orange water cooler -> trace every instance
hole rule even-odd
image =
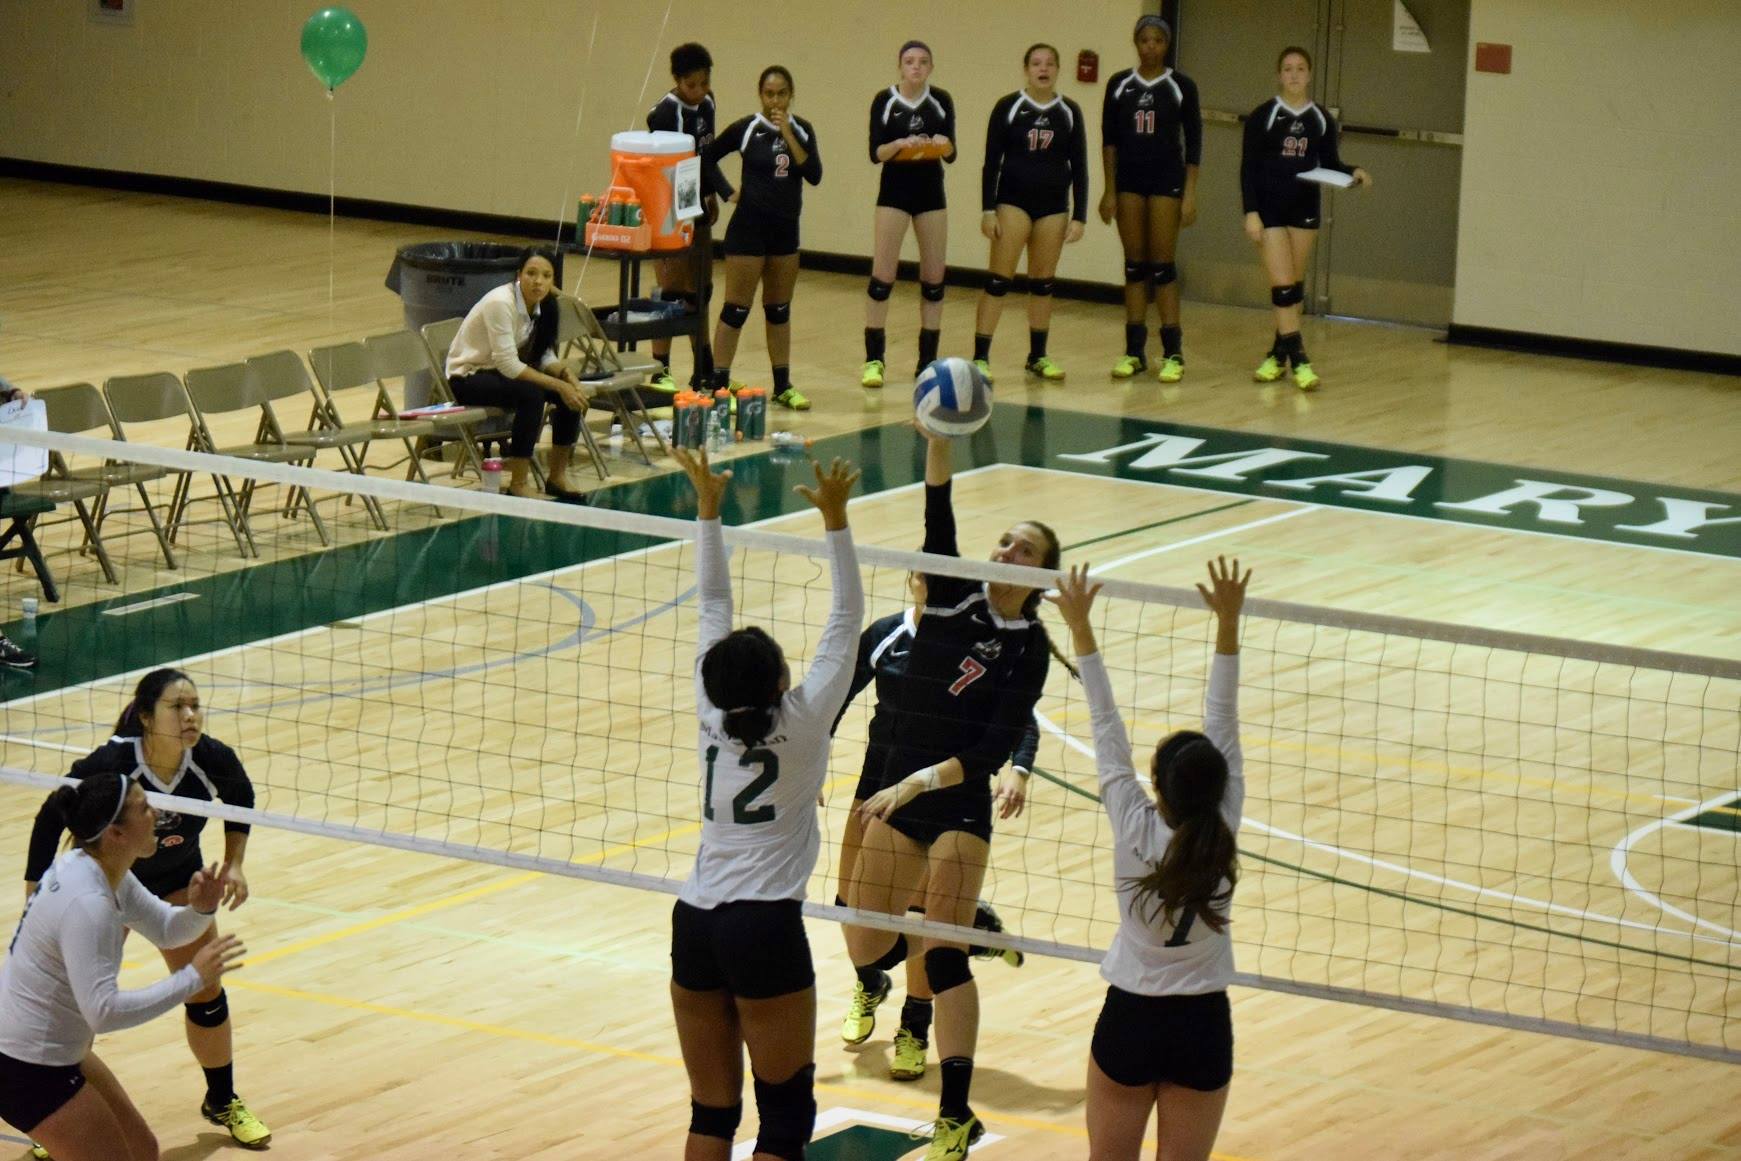
[[[612,186],[632,188],[641,205],[642,223],[648,231],[644,249],[675,250],[687,247],[692,241],[693,227],[690,221],[678,219],[678,196],[699,199],[698,173],[689,180],[685,189],[679,179],[679,163],[696,156],[693,138],[686,134],[662,131],[632,131],[613,134],[611,142]]]

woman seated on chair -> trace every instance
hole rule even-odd
[[[521,256],[516,280],[488,292],[465,317],[449,350],[445,369],[455,399],[463,405],[497,407],[513,412],[507,491],[516,496],[534,497],[538,494],[530,479],[531,460],[544,419],[546,405],[551,405],[551,446],[546,492],[562,500],[579,501],[583,495],[571,486],[567,473],[586,407],[586,397],[574,373],[556,355],[557,315],[554,256],[542,248],[528,248]]]

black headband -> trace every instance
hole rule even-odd
[[[1158,28],[1170,43],[1172,34],[1170,26],[1164,18],[1158,15],[1149,14],[1139,18],[1133,31],[1133,38],[1146,28]]]

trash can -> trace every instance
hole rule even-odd
[[[523,248],[500,243],[432,242],[400,247],[386,278],[385,287],[401,296],[406,328],[418,332],[428,323],[464,316],[489,291],[514,280]],[[405,401],[408,408],[430,403],[432,388],[426,373],[406,378]]]

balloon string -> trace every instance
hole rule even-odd
[[[326,91],[329,102],[329,238],[328,335],[329,341],[336,329],[335,314],[336,221],[336,99],[334,90],[330,88]]]
[[[565,182],[556,220],[556,234],[553,245],[560,248],[571,196],[574,162],[578,154],[583,118],[588,92],[601,5],[595,6],[586,60],[582,73],[582,85],[569,153],[570,159],[565,176]],[[578,208],[576,206],[577,216],[576,226],[577,240],[584,241],[584,224],[579,221]]]

